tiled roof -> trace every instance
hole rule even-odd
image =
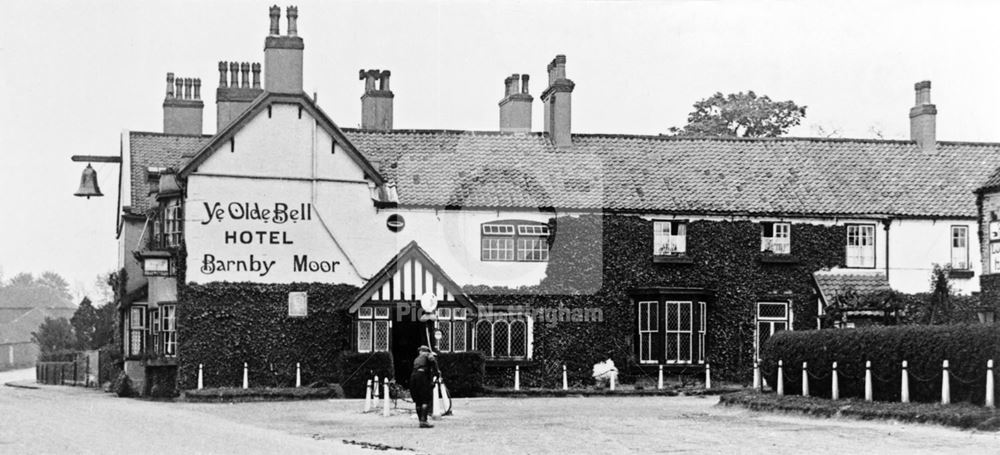
[[[976,217],[974,192],[1000,164],[1000,144],[939,142],[937,154],[926,154],[911,141],[798,138],[759,139],[677,138],[645,136],[574,134],[572,149],[559,150],[542,133],[518,134],[491,132],[399,130],[384,132],[344,129],[346,135],[396,187],[401,205],[441,206],[446,205],[529,208],[542,207],[707,213],[847,215],[947,216]]]
[[[148,167],[154,167],[171,168],[178,169],[185,160],[184,154],[196,151],[213,136],[198,136],[170,135],[160,133],[142,132],[130,132],[131,188],[132,209],[134,213],[145,213],[149,206],[149,186],[147,177]]]
[[[842,295],[849,290],[853,290],[858,294],[864,295],[891,290],[885,273],[860,273],[856,274],[846,273],[842,270],[825,270],[815,272],[813,276],[824,300],[833,299],[838,295]]]

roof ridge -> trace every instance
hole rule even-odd
[[[202,134],[198,135],[178,134],[167,133],[146,131],[141,131],[129,130],[130,135],[158,136],[163,137],[172,137],[195,138],[210,138],[215,136],[215,134]]]

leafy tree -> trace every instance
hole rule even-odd
[[[59,274],[52,272],[46,272],[36,279],[29,273],[21,273],[15,276],[4,286],[0,286],[0,307],[35,308],[73,308],[68,284]]]
[[[32,333],[33,341],[38,345],[42,354],[72,349],[76,346],[76,338],[74,334],[72,324],[65,318],[52,318],[46,317],[43,323],[39,326],[38,331]]]
[[[806,114],[806,106],[800,106],[792,101],[773,101],[767,96],[759,96],[752,91],[723,95],[720,91],[708,98],[700,100],[693,105],[694,109],[688,116],[688,124],[682,128],[670,127],[670,133],[680,136],[754,137],[777,137],[787,133],[789,128],[799,125]]]
[[[96,309],[96,314],[97,318],[91,344],[93,349],[97,349],[114,344],[116,331],[115,329],[117,317],[116,305],[112,302],[109,302]]]
[[[73,327],[76,337],[79,349],[93,349],[98,347],[93,343],[98,321],[98,315],[89,298],[84,297],[70,321]]]

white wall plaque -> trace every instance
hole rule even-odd
[[[303,317],[307,316],[307,292],[289,292],[288,309],[288,315],[291,317]]]

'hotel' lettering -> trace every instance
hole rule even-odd
[[[287,238],[287,232],[279,231],[225,231],[225,244],[249,244],[253,243],[266,244],[293,244],[293,242]]]

